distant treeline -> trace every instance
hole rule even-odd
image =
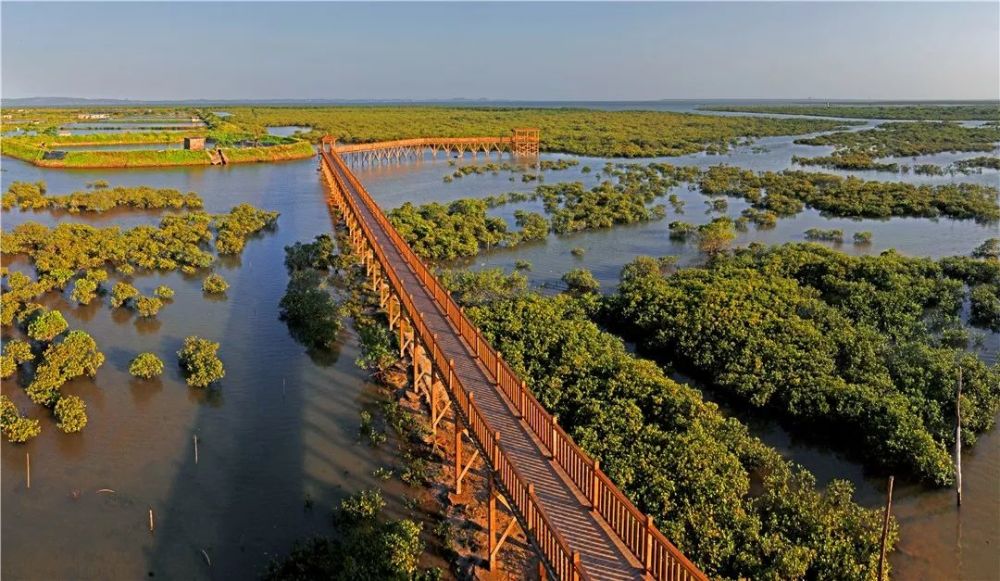
[[[596,156],[619,157],[676,156],[703,151],[722,152],[748,138],[809,133],[843,127],[845,122],[801,119],[773,119],[754,117],[729,117],[647,111],[606,111],[575,109],[538,109],[417,106],[359,106],[331,107],[237,107],[227,109],[233,114],[225,120],[248,131],[260,131],[263,127],[293,125],[313,127],[307,138],[316,139],[325,134],[332,134],[342,143],[366,142],[426,136],[441,136],[445,137],[509,135],[512,128],[529,126],[541,128],[541,150]]]
[[[775,105],[717,105],[700,107],[703,111],[741,112],[851,118],[864,119],[914,120],[1000,120],[1000,103],[992,103],[948,105],[931,105],[927,104],[899,105],[807,105],[797,104]]]

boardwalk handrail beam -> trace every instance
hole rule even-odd
[[[509,136],[457,137],[426,137],[344,144],[339,144],[330,136],[323,136],[322,144],[331,144],[330,150],[342,155],[414,148],[429,148],[435,150],[448,149],[467,150],[500,151],[505,149],[515,156],[535,156],[539,155],[540,131],[536,128],[515,128]]]
[[[460,137],[418,138],[345,144],[337,144],[333,150],[339,154],[344,154],[402,147],[430,147],[435,146],[442,147],[450,145],[468,145],[483,144],[506,145],[513,143],[513,137],[488,137]]]
[[[500,476],[500,484],[506,492],[506,495],[521,512],[520,519],[527,530],[533,532],[536,543],[559,579],[589,580],[589,577],[559,531],[552,527],[544,509],[532,492],[527,481],[507,459],[502,447],[493,435],[493,431],[457,375],[452,374],[452,394],[458,405],[456,409],[468,427],[470,435],[482,451],[495,451],[483,456]],[[374,243],[375,239],[351,197],[345,194],[344,198],[392,285],[397,289],[401,304],[411,315],[415,332],[428,345],[432,345],[433,361],[439,370],[447,368],[442,351],[437,348],[433,337],[420,317],[408,293],[402,292],[403,286],[391,264],[380,247]],[[346,191],[337,172],[331,171],[326,174],[331,176],[341,190]]]
[[[592,507],[643,565],[653,579],[706,579],[703,573],[692,563],[658,530],[650,519],[634,506],[600,468],[598,464],[575,444],[470,321],[448,292],[398,233],[378,206],[339,156],[338,148],[323,157],[324,163],[337,165],[341,172],[328,169],[338,183],[342,172],[369,211],[392,241],[445,316],[477,355],[517,416],[521,417],[582,494],[590,500]],[[350,196],[346,196],[348,203],[359,219],[385,270],[411,313],[416,312],[401,284],[354,205]],[[510,464],[509,479],[501,471],[501,481],[512,493],[522,481]],[[434,339],[420,320],[416,326],[431,351],[440,355],[440,349],[434,349]],[[447,361],[434,361],[439,368],[447,373]],[[480,440],[484,450],[491,450],[493,443]],[[462,387],[453,395],[462,400],[465,391]],[[483,431],[485,438],[492,439],[492,432],[488,428]],[[560,551],[568,551],[568,546],[558,542]],[[532,508],[544,514],[540,505]],[[483,427],[488,426],[486,419],[482,418]],[[518,506],[526,516],[525,507]]]

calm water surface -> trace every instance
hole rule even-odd
[[[151,575],[167,579],[253,579],[272,556],[287,552],[294,538],[329,530],[329,511],[345,494],[382,484],[394,512],[401,506],[404,490],[395,484],[378,482],[370,473],[392,459],[356,441],[361,406],[371,403],[374,390],[354,363],[359,351],[354,335],[346,328],[332,352],[314,359],[292,339],[276,311],[287,280],[283,262],[283,246],[330,231],[331,223],[313,161],[174,170],[102,171],[46,171],[4,157],[3,188],[15,180],[47,180],[51,193],[81,190],[89,180],[106,179],[113,185],[152,185],[200,192],[209,212],[222,212],[243,201],[282,213],[276,230],[249,241],[241,258],[221,262],[216,269],[232,284],[225,299],[207,299],[200,290],[200,279],[177,274],[135,276],[135,284],[146,295],[161,283],[177,291],[155,321],[139,321],[132,313],[97,304],[79,308],[58,297],[47,301],[66,315],[71,326],[91,332],[107,359],[95,380],[77,379],[63,389],[85,399],[91,421],[81,434],[61,435],[45,411],[29,402],[21,389],[6,381],[3,388],[30,416],[42,419],[43,434],[26,445],[2,444],[2,579],[141,579]],[[227,373],[217,387],[206,391],[186,387],[174,355],[187,335],[198,335],[218,342]],[[91,219],[64,214],[4,212],[4,229],[29,219],[51,224],[56,219],[86,221],[98,225],[156,223],[159,213],[124,211]],[[166,362],[166,373],[157,381],[136,381],[127,372],[128,362],[140,351],[153,351]],[[25,489],[25,452],[31,453],[31,490]],[[156,533],[148,532],[148,508],[155,511]],[[194,463],[193,436],[199,437],[199,463]],[[304,508],[307,496],[315,502],[311,511]],[[209,568],[201,551],[207,552],[213,565]]]
[[[291,125],[287,126],[272,126],[267,128],[268,133],[271,135],[286,137],[292,136],[297,132],[307,132],[312,128],[308,126],[302,126]]]
[[[64,436],[45,418],[42,435],[26,446],[3,445],[3,578],[140,578],[152,572],[160,578],[251,578],[274,554],[286,551],[292,538],[327,529],[329,509],[344,493],[375,485],[371,471],[392,461],[356,443],[359,409],[371,400],[372,388],[354,365],[357,343],[348,329],[331,355],[313,359],[293,340],[276,312],[286,281],[282,247],[331,229],[314,160],[277,164],[159,170],[44,170],[4,157],[3,187],[15,180],[46,180],[53,194],[77,190],[97,178],[114,185],[151,185],[200,192],[210,212],[221,212],[242,201],[281,212],[277,230],[250,241],[240,259],[221,263],[218,268],[232,285],[225,300],[207,300],[200,291],[200,279],[174,274],[135,277],[144,294],[163,282],[178,291],[155,322],[138,322],[132,314],[103,306],[75,307],[53,298],[74,326],[92,332],[108,359],[95,381],[77,379],[65,389],[87,400],[90,423],[81,435]],[[964,455],[965,507],[955,510],[953,493],[897,483],[895,513],[902,526],[902,540],[892,558],[897,579],[996,579],[1000,570],[1000,436],[995,429]],[[553,283],[570,268],[586,266],[611,290],[623,265],[638,255],[677,255],[685,265],[700,260],[693,246],[668,240],[669,221],[708,222],[706,198],[681,186],[674,191],[687,202],[682,216],[670,208],[667,220],[570,236],[482,255],[469,265],[510,267],[521,258],[534,264],[529,276],[534,284]],[[873,231],[872,246],[837,245],[852,254],[876,253],[891,247],[911,256],[967,254],[998,229],[968,221],[915,219],[867,220],[831,219],[807,210],[794,218],[781,219],[775,229],[742,233],[737,243],[800,241],[809,227],[842,228],[848,240],[855,231]],[[470,175],[445,185],[441,178],[455,170],[445,160],[424,160],[413,164],[356,168],[359,176],[383,207],[534,189],[516,174]],[[767,442],[814,472],[822,484],[841,477],[856,483],[858,501],[873,507],[882,503],[884,477],[867,474],[855,460],[791,435],[779,426],[730,409]],[[831,148],[801,146],[782,136],[722,155],[694,155],[662,160],[679,165],[731,164],[756,170],[789,168],[791,155],[823,155]],[[186,387],[173,361],[183,338],[192,333],[218,341],[228,373],[218,388],[205,392]],[[97,216],[3,213],[4,228],[25,221],[81,220],[99,225],[156,223],[159,213],[119,211]],[[137,382],[126,373],[129,359],[145,349],[159,353],[168,370],[157,382]],[[546,173],[546,183],[579,180],[594,186],[606,161],[631,161],[581,157],[578,167]],[[862,177],[933,183],[969,181],[996,185],[997,171],[967,176],[904,176],[858,173]],[[45,416],[18,391],[4,388],[35,417]],[[32,489],[24,489],[24,451],[32,455]],[[494,210],[511,221],[515,208],[541,208],[533,202]],[[735,217],[747,204],[730,198],[728,214]],[[157,532],[148,533],[148,507],[156,510]],[[389,498],[398,507],[404,492],[390,485]],[[936,164],[976,154],[929,157]],[[194,465],[192,436],[199,436],[199,464]],[[578,245],[588,251],[581,260],[569,254]],[[996,335],[987,337],[987,351],[996,353]],[[303,510],[306,495],[316,500],[313,511]],[[60,558],[52,559],[52,546],[59,546]],[[210,554],[210,569],[200,551]]]

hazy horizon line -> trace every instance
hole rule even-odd
[[[575,98],[465,97],[262,97],[236,97],[146,98],[118,97],[83,97],[50,95],[46,96],[15,97],[0,96],[0,102],[13,101],[43,101],[149,103],[190,103],[194,102],[215,103],[296,102],[493,102],[527,102],[554,103],[563,102],[600,103],[615,102],[632,103],[675,101],[693,101],[820,102],[909,103],[1000,103],[1000,98],[955,98],[951,97],[927,98],[805,97],[679,97],[606,99],[579,97]]]

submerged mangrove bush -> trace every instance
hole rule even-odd
[[[216,354],[220,344],[195,336],[190,336],[185,339],[181,350],[177,353],[180,365],[185,373],[186,383],[190,386],[203,388],[222,379],[225,374],[223,363]]]
[[[132,376],[144,379],[151,379],[162,374],[164,370],[164,363],[153,353],[149,352],[145,352],[137,355],[130,363],[129,368],[129,372]]]
[[[281,319],[286,321],[294,337],[310,348],[330,348],[340,331],[343,308],[334,299],[327,283],[330,269],[339,264],[332,237],[324,234],[309,243],[297,242],[293,245],[285,247],[285,261],[290,277],[285,293],[279,305]]]

